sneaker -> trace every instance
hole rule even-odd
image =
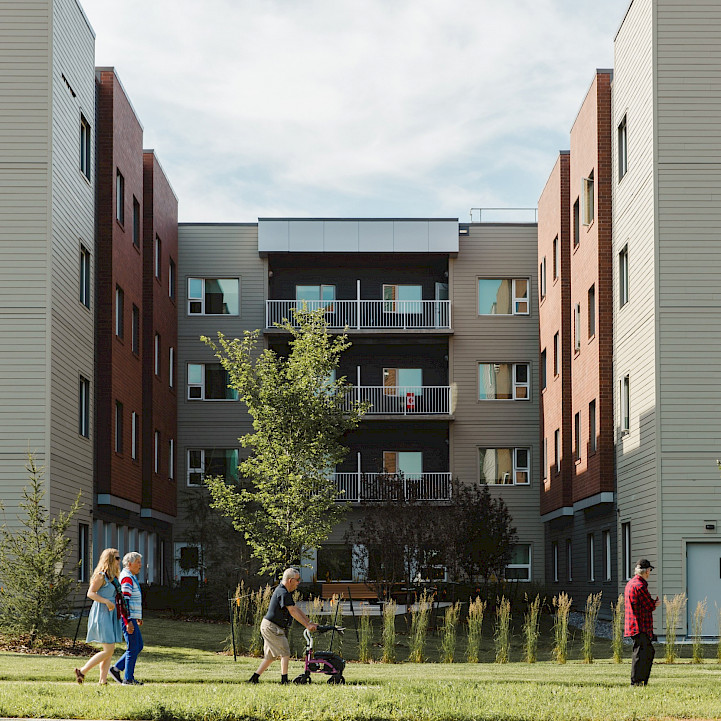
[[[129,680],[125,679],[127,680],[121,681],[122,685],[131,685],[140,686],[144,685],[144,683],[138,680],[134,679]]]
[[[254,684],[258,684],[259,682],[259,677],[258,675],[254,673],[246,682],[247,683]]]
[[[111,666],[109,670],[109,676],[116,682],[122,685],[123,681],[120,671],[114,666]]]

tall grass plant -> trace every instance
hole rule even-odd
[[[624,610],[624,598],[623,594],[619,594],[616,604],[611,603],[612,615],[612,644],[613,658],[614,662],[618,664],[622,662],[623,656],[623,638],[625,617]]]
[[[560,664],[566,664],[568,657],[568,644],[569,640],[568,629],[568,620],[572,602],[572,598],[567,595],[564,591],[553,599],[553,604],[555,609],[554,618],[554,644],[552,650],[552,654],[555,661]]]
[[[496,610],[496,623],[494,636],[495,654],[495,659],[496,663],[508,663],[510,659],[510,645],[511,601],[503,596],[498,603]]]
[[[534,600],[531,602],[526,594],[527,610],[524,616],[523,630],[524,652],[523,660],[528,663],[535,663],[537,659],[538,642],[540,634],[539,625],[541,606],[541,602],[540,595],[537,594]]]
[[[483,621],[487,603],[477,596],[474,600],[469,602],[467,622],[468,631],[467,636],[466,659],[467,663],[478,663],[480,660],[480,649],[482,638],[482,631]]]
[[[382,661],[384,663],[392,664],[396,662],[396,638],[395,621],[397,605],[395,601],[390,600],[385,605],[383,609],[383,623],[382,644],[383,648]]]
[[[443,633],[441,648],[441,658],[444,663],[453,663],[455,658],[457,629],[460,613],[460,603],[456,602],[445,609]]]
[[[425,659],[424,654],[432,605],[432,597],[424,590],[412,611],[410,637],[409,644],[410,646],[409,661],[415,663],[423,663]]]
[[[666,613],[665,661],[669,664],[674,663],[677,657],[676,633],[681,613],[686,603],[686,593],[674,595],[670,600],[664,594],[663,601]]]

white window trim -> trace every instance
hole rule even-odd
[[[123,340],[124,334],[124,293],[121,287],[116,285],[115,302],[115,336]]]
[[[187,314],[190,316],[200,316],[209,315],[215,317],[219,316],[238,317],[240,314],[240,303],[241,299],[240,292],[240,277],[209,278],[201,278],[194,276],[187,279],[187,291],[188,295],[187,304]],[[205,284],[206,280],[234,280],[238,282],[238,313],[230,314],[205,314]],[[192,280],[200,280],[202,283],[201,297],[190,296],[190,285]],[[191,312],[190,307],[191,303],[201,303],[201,312]]]
[[[589,562],[589,582],[595,582],[595,537],[592,533],[588,535],[587,539]]]
[[[162,242],[157,233],[155,237],[154,248],[154,274],[159,281],[161,278],[162,250]]]
[[[539,271],[540,279],[539,278],[540,292],[540,297],[542,301],[547,293],[547,283],[546,279],[547,265],[546,257],[544,256],[541,263]]]
[[[480,402],[503,402],[514,401],[525,402],[531,400],[531,368],[530,363],[513,363],[485,361],[479,361],[477,364],[477,381],[478,385],[477,394],[477,400]],[[496,366],[507,365],[511,366],[512,386],[512,398],[480,398],[480,365],[491,365]],[[516,381],[516,369],[521,366],[525,366],[527,379],[525,383]],[[522,388],[526,388],[526,397],[519,397],[517,391]]]
[[[197,402],[201,401],[210,403],[214,402],[218,402],[222,403],[227,402],[237,402],[237,399],[231,398],[206,398],[205,393],[205,389],[206,363],[199,363],[189,362],[187,365],[186,372],[187,390],[186,397],[188,401]],[[197,365],[201,366],[201,383],[191,383],[187,380],[190,365]],[[190,394],[191,388],[201,388],[201,397],[197,398],[191,397]]]
[[[619,307],[625,306],[629,300],[629,265],[628,244],[619,253]]]
[[[621,526],[622,532],[623,569],[625,580],[629,580],[631,578],[632,570],[632,564],[631,560],[632,556],[631,549],[631,523],[630,522],[622,522]]]
[[[530,314],[531,278],[511,278],[505,277],[501,278],[485,276],[478,276],[476,279],[476,288],[477,298],[476,303],[477,311],[480,311],[479,300],[480,302],[478,282],[482,280],[510,280],[512,285],[511,289],[512,297],[512,307],[510,313],[483,313],[477,312],[478,317],[505,317],[519,315],[525,316]],[[517,284],[518,281],[526,282],[527,293],[526,297],[518,297]],[[517,310],[519,303],[525,303],[527,310],[523,311]]]
[[[132,460],[137,460],[138,455],[137,451],[138,423],[138,414],[135,412],[131,412],[131,456]]]
[[[90,271],[91,265],[90,252],[85,246],[81,244],[80,251],[80,301],[82,305],[89,309],[91,301],[91,284]]]
[[[543,440],[543,459],[542,478],[545,480],[548,476],[548,458],[547,445],[548,445],[546,436]]]
[[[528,546],[528,564],[513,564],[511,563],[507,564],[506,569],[528,569],[528,579],[511,579],[520,583],[530,583],[532,580],[532,564],[533,548],[531,543],[519,543],[518,546]]]
[[[612,553],[611,534],[610,530],[603,531],[604,539],[605,567],[605,581],[612,581]]]
[[[175,366],[174,347],[169,347],[169,388],[174,388],[174,378]]]
[[[574,447],[574,461],[578,461],[581,460],[582,456],[581,448],[582,422],[581,412],[579,410],[574,416],[574,437],[575,442]]]
[[[574,310],[574,347],[576,352],[580,351],[581,343],[581,303],[576,303]]]
[[[559,580],[559,562],[558,545],[558,541],[552,543],[553,567],[553,579],[556,584]]]
[[[573,551],[571,539],[567,539],[566,544],[567,566],[567,578],[569,582],[573,582]]]
[[[174,462],[174,439],[170,438],[169,441],[169,447],[168,445],[169,455],[168,476],[170,480],[174,480],[175,463]]]
[[[628,171],[628,130],[627,115],[624,115],[617,127],[618,159],[618,181],[619,183]]]
[[[560,472],[561,468],[561,442],[560,429],[556,429],[554,432],[554,443],[555,457],[554,462],[556,473]]]
[[[531,469],[532,465],[531,458],[531,447],[504,447],[496,446],[492,447],[478,446],[478,451],[487,451],[491,450],[495,451],[504,450],[508,450],[512,451],[512,483],[490,483],[486,481],[486,485],[493,486],[531,486]],[[518,451],[526,451],[527,455],[527,464],[524,466],[519,465],[518,460]],[[517,477],[520,472],[525,472],[528,479],[526,482],[517,482]],[[480,476],[480,457],[479,459],[479,478]]]
[[[124,225],[124,202],[125,196],[124,177],[120,171],[116,167],[116,220],[122,225]]]
[[[589,174],[590,177],[582,178],[581,206],[581,213],[582,225],[586,226],[590,226],[593,222],[595,218],[595,178]]]
[[[630,376],[627,374],[620,379],[620,402],[619,404],[621,416],[620,421],[620,427],[622,435],[630,434]]]
[[[553,272],[554,270],[553,280],[555,281],[560,275],[560,243],[559,236],[556,236],[553,242],[554,260],[554,265]]]
[[[155,375],[159,377],[161,372],[161,341],[160,334],[155,333],[154,340],[154,371]]]
[[[187,461],[186,466],[186,486],[195,488],[202,487],[202,479],[200,483],[192,483],[190,479],[192,474],[199,474],[204,477],[205,467],[205,449],[187,449],[186,457]],[[191,454],[196,452],[200,452],[200,468],[191,466]]]
[[[157,473],[159,472],[160,464],[160,432],[157,430],[155,430],[154,437],[154,472]]]

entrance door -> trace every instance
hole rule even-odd
[[[437,301],[447,301],[449,298],[449,287],[448,283],[444,283],[436,282],[435,287],[435,327],[449,327],[449,321],[448,304],[439,302]]]
[[[719,632],[718,620],[719,616],[717,604],[721,604],[721,543],[690,543],[686,545],[687,553],[687,591],[688,601],[687,610],[688,634],[691,634],[693,615],[698,602],[707,601],[707,613],[702,628],[702,636],[717,636]]]

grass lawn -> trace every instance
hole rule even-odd
[[[279,663],[267,672],[258,686],[242,684],[255,668],[259,660],[243,657],[234,664],[232,656],[218,654],[228,634],[228,626],[149,618],[144,627],[145,648],[138,662],[136,676],[147,683],[142,687],[97,686],[97,670],[91,671],[83,687],[74,683],[72,669],[84,661],[75,658],[0,653],[0,716],[106,719],[279,719],[316,721],[354,719],[520,719],[721,719],[721,666],[711,658],[703,665],[693,665],[685,658],[675,665],[655,664],[649,688],[629,687],[630,660],[618,665],[609,661],[608,643],[598,641],[598,661],[589,667],[576,659],[580,640],[574,642],[573,660],[562,666],[547,661],[548,653],[542,646],[537,664],[518,663],[519,651],[515,647],[511,664],[484,663],[369,665],[348,663],[345,686],[328,686],[324,675],[314,674],[312,686],[279,686]],[[345,656],[354,657],[353,632],[345,638]],[[291,661],[291,678],[302,670],[301,662]],[[493,648],[489,640],[483,647],[490,660]],[[430,638],[429,657],[438,640]],[[407,650],[399,646],[399,659],[403,659]],[[659,659],[664,647],[657,646]]]

